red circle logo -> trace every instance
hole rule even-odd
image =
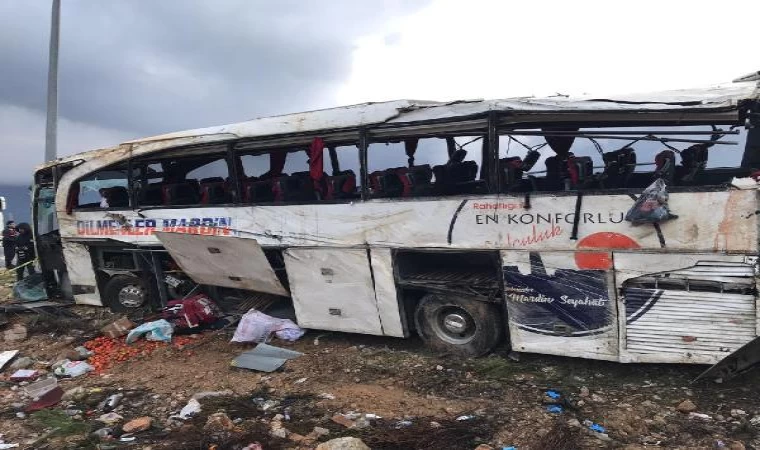
[[[577,247],[579,250],[592,249],[630,249],[640,248],[639,244],[631,238],[623,234],[612,232],[598,232],[585,237],[578,242]],[[610,252],[579,251],[575,253],[575,259],[578,269],[599,270],[607,270],[612,268],[612,257]]]

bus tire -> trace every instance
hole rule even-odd
[[[111,311],[118,313],[129,312],[137,310],[144,307],[149,304],[149,294],[142,280],[138,277],[131,275],[114,275],[106,284],[104,288],[104,298]]]
[[[450,353],[466,356],[481,356],[491,351],[500,341],[503,335],[503,321],[498,305],[464,298],[454,295],[427,294],[419,301],[415,313],[415,322],[418,334],[429,348],[435,351]]]

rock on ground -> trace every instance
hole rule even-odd
[[[676,408],[679,412],[686,414],[693,412],[697,410],[697,406],[690,400],[687,399],[678,404]]]
[[[151,427],[152,423],[152,417],[145,416],[130,421],[126,423],[123,427],[123,431],[126,433],[134,433],[143,431],[147,430]]]
[[[316,450],[372,450],[364,442],[357,438],[353,437],[344,437],[342,438],[337,438],[323,443],[316,447]]]
[[[219,412],[209,416],[203,430],[210,432],[219,432],[232,430],[235,426],[231,419],[223,412]]]

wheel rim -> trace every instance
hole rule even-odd
[[[465,309],[454,306],[446,306],[435,311],[435,316],[432,324],[432,328],[437,337],[447,342],[458,345],[466,344],[474,338],[477,328],[475,322],[470,314]]]
[[[136,308],[142,306],[145,301],[145,292],[142,286],[134,284],[130,284],[125,286],[119,291],[118,300],[121,305],[128,308]]]

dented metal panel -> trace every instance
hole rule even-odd
[[[221,236],[201,236],[167,232],[159,232],[155,234],[175,261],[187,275],[199,284],[203,284],[251,290],[287,296],[288,292],[281,284],[260,246],[256,240]]]
[[[384,334],[374,290],[368,255],[366,249],[321,249],[291,248],[283,252],[298,324],[305,328],[310,328],[380,335]]]
[[[753,265],[742,256],[715,255],[657,255],[615,253],[615,265],[619,275],[617,281],[622,296],[621,301],[625,311],[621,356],[623,361],[714,363],[756,337],[757,303]]]

